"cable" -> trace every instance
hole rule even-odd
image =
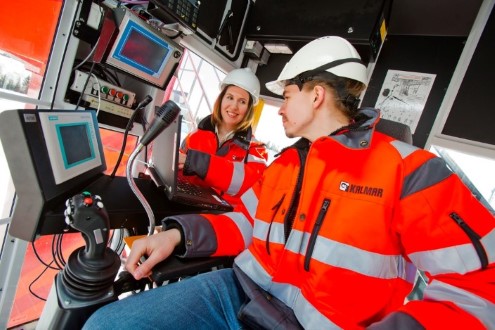
[[[92,74],[93,69],[95,64],[95,62],[93,62],[89,72],[88,71],[88,76],[85,82],[81,92],[78,100],[76,104],[75,110],[79,110],[78,109],[82,100],[83,94],[84,96],[84,91],[85,91],[90,79],[90,77]]]
[[[97,118],[100,110],[101,102],[101,95],[100,90],[101,92],[101,86],[98,79],[95,74],[91,73],[91,75],[96,81],[97,87],[98,87],[97,91],[98,99],[98,105],[96,111],[96,116]]]
[[[88,60],[94,53],[99,42],[100,38],[101,37],[99,37],[96,42],[94,46],[92,48],[89,54],[77,65],[71,70],[74,71],[76,70],[88,61]],[[101,19],[103,16],[102,14]]]
[[[63,269],[63,265],[59,264],[59,263],[58,259],[56,255],[56,236],[58,235],[54,235],[52,239],[52,247],[51,251],[53,260],[54,261],[58,268]]]
[[[37,298],[43,301],[44,301],[48,300],[39,296],[32,290],[32,285],[33,287],[34,283],[38,281],[41,277],[49,268],[52,269],[56,269],[51,266],[52,262],[53,263],[53,259],[50,263],[51,264],[46,265],[45,269],[30,283],[28,289],[31,294]]]
[[[137,115],[140,111],[140,109],[144,108],[145,107],[152,101],[152,97],[148,95],[146,95],[146,97],[137,105],[135,110],[131,116],[128,122],[124,132],[124,135],[122,144],[118,159],[110,176],[112,178],[116,177],[115,176],[122,159],[123,155],[124,154],[127,141],[128,134]]]
[[[43,264],[46,267],[50,268],[54,270],[61,270],[61,268],[57,268],[52,266],[50,266],[53,262],[53,260],[48,264],[42,260],[37,251],[35,246],[34,241],[30,243],[32,244],[33,251],[39,262]]]

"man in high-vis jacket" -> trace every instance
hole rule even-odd
[[[293,145],[284,149],[277,158],[265,171],[262,179],[243,195],[243,200],[249,207],[251,217],[214,215],[181,215],[163,219],[164,231],[135,243],[125,267],[138,279],[147,275],[155,264],[174,253],[187,258],[200,256],[238,254],[233,268],[198,275],[189,279],[134,295],[101,308],[88,321],[86,329],[137,329],[144,328],[177,329],[244,329],[248,328],[285,329],[299,328],[314,329],[495,329],[495,219],[441,159],[429,152],[396,140],[375,130],[380,111],[370,108],[358,109],[359,96],[366,84],[366,69],[352,45],[340,37],[323,37],[307,44],[291,58],[276,81],[267,84],[268,89],[283,96],[284,100],[279,112],[287,137],[302,137]],[[425,272],[429,280],[421,300],[407,301],[406,297],[412,288],[416,268]],[[141,264],[138,260],[145,255],[149,258]]]

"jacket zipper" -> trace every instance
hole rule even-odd
[[[488,257],[486,252],[482,244],[480,235],[475,232],[457,213],[453,212],[449,215],[460,227],[467,235],[470,239],[477,253],[480,260],[482,269],[485,269],[488,265]]]
[[[315,223],[308,243],[308,247],[306,253],[304,265],[304,269],[309,272],[309,266],[317,236],[318,234],[331,202],[329,199],[324,199],[322,205]]]
[[[275,204],[272,208],[272,212],[273,210],[272,216],[268,230],[265,242],[268,255],[270,255],[269,238],[273,222],[276,214],[277,214],[280,207],[285,197],[285,193],[280,200],[280,201]]]

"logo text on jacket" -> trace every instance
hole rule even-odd
[[[347,193],[361,194],[370,195],[368,196],[382,197],[383,193],[383,189],[381,188],[372,187],[359,185],[352,184],[344,181],[341,181],[339,189],[342,191],[349,192]]]

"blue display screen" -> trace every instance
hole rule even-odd
[[[134,22],[130,21],[125,28],[121,38],[118,42],[116,50],[113,57],[135,68],[155,77],[158,77],[161,73],[165,65],[170,52],[169,46],[164,40],[160,39]]]
[[[73,167],[95,158],[94,146],[90,138],[89,128],[87,123],[77,123],[73,124],[67,124],[57,125],[57,132],[64,165],[66,169]]]

